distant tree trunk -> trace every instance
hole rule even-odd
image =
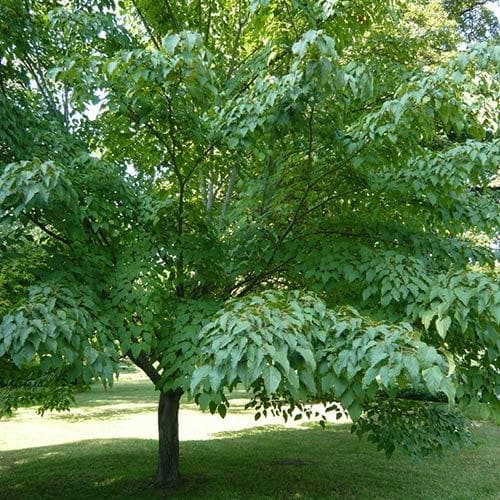
[[[159,450],[159,459],[157,475],[157,482],[162,485],[172,484],[178,481],[179,477],[179,445],[178,422],[178,416],[180,395],[180,391],[169,391],[160,395],[158,410]]]

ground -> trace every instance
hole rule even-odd
[[[109,392],[99,387],[80,395],[77,408],[69,413],[48,414],[41,419],[32,409],[19,411],[12,418],[0,421],[0,498],[17,499],[60,498],[145,498],[153,497],[212,498],[280,498],[489,499],[500,498],[500,428],[492,424],[476,423],[474,430],[478,446],[416,464],[399,454],[388,460],[371,445],[350,434],[348,424],[329,425],[326,431],[315,424],[285,424],[278,418],[255,422],[252,413],[244,410],[242,396],[238,394],[226,419],[200,412],[193,404],[184,401],[181,412],[181,467],[185,480],[179,488],[167,491],[156,489],[152,481],[156,456],[156,395],[151,384],[136,372],[125,375]]]

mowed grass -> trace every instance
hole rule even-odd
[[[500,499],[500,428],[492,424],[478,424],[475,429],[477,447],[451,453],[416,464],[400,454],[388,460],[371,445],[350,434],[348,425],[329,426],[326,430],[311,425],[294,428],[284,428],[277,425],[263,426],[212,435],[210,439],[181,442],[181,471],[185,479],[177,488],[165,490],[157,488],[153,481],[156,460],[157,444],[154,439],[111,439],[88,439],[56,445],[0,451],[0,498],[11,499],[66,498],[292,498],[471,499]],[[137,411],[152,412],[155,395],[148,385],[137,380],[123,380],[109,394],[99,389],[79,396],[78,420],[90,421],[97,426],[104,420],[126,417],[127,408]],[[61,418],[60,422],[71,422],[71,413]],[[199,414],[201,426],[206,424],[205,415]],[[190,418],[189,425],[196,425],[197,419]]]

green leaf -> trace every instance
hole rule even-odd
[[[344,393],[340,399],[341,403],[344,408],[349,408],[352,404],[355,399],[353,391],[349,389],[344,392]]]
[[[203,393],[199,395],[198,402],[198,404],[202,410],[204,410],[208,409],[209,405],[210,404],[212,400],[211,396],[207,393],[203,392]]]
[[[447,359],[448,363],[448,377],[454,374],[456,367],[456,365],[453,354],[451,352],[442,349]]]
[[[436,328],[438,332],[439,335],[443,338],[445,338],[448,330],[451,324],[451,318],[448,316],[446,316],[442,318],[438,318],[436,321]]]
[[[263,374],[264,383],[267,393],[270,395],[276,392],[281,380],[281,375],[279,371],[275,367],[271,365],[267,365],[264,369]]]
[[[455,403],[456,389],[456,388],[452,381],[448,376],[441,381],[440,392],[443,392],[447,397],[450,404],[452,405]]]
[[[109,75],[112,75],[119,64],[119,60],[111,60],[107,66],[107,71]]]
[[[388,367],[389,366],[382,366],[382,367],[379,372],[380,380],[384,386],[388,389],[390,388],[391,384],[391,373]]]
[[[436,315],[436,311],[431,310],[427,310],[422,314],[421,319],[422,317],[422,322],[425,328],[428,329],[432,320]]]
[[[203,365],[205,366],[197,367],[194,371],[192,377],[191,376],[190,391],[193,393],[195,393],[201,381],[207,377],[210,371],[210,367],[207,365]]]
[[[424,344],[420,344],[420,345],[417,351],[417,357],[425,367],[426,366],[432,365],[441,361],[441,358],[434,347]]]
[[[441,371],[437,366],[433,366],[422,371],[422,375],[427,387],[432,394],[436,394],[437,392],[441,390],[441,383],[445,377]]]
[[[346,390],[348,386],[348,384],[344,381],[335,375],[333,376],[335,393],[336,397],[340,397]]]
[[[142,348],[141,344],[134,343],[136,344],[132,344],[130,349],[132,353],[133,357],[137,358],[140,354],[142,352]]]
[[[291,369],[288,373],[287,379],[293,388],[298,389],[299,389],[300,383],[298,375],[295,370]]]
[[[490,308],[495,321],[498,324],[500,324],[500,304],[496,304]]]
[[[26,342],[23,346],[20,351],[13,355],[12,358],[15,364],[19,367],[21,367],[26,364],[32,361],[35,355],[35,350],[34,346],[30,342]]]
[[[368,387],[375,379],[379,372],[379,368],[377,367],[373,367],[372,365],[372,367],[368,369],[363,377],[362,382],[364,388]]]
[[[311,350],[299,347],[297,347],[297,350],[304,359],[306,363],[310,366],[312,370],[316,370],[316,363],[313,352]]]
[[[225,404],[219,404],[217,407],[218,412],[221,417],[223,418],[226,416],[227,412],[227,408]]]
[[[98,353],[95,349],[90,346],[89,346],[85,348],[84,353],[87,358],[88,363],[91,365],[95,362],[98,357]]]
[[[290,371],[290,365],[287,354],[288,354],[288,348],[286,344],[284,344],[280,348],[276,350],[275,357],[276,362],[280,364],[286,374]]]
[[[167,53],[171,54],[172,55],[175,51],[176,48],[180,41],[180,35],[176,34],[172,34],[172,35],[165,36],[162,41],[162,46],[166,49]]]
[[[26,192],[24,203],[26,205],[28,204],[39,191],[40,190],[38,185],[31,185]]]
[[[407,370],[410,377],[413,381],[417,381],[419,377],[419,365],[417,359],[413,356],[405,356],[403,359],[403,364],[404,366]]]
[[[347,409],[352,420],[355,422],[359,419],[362,413],[362,409],[358,401],[354,400],[353,401]]]
[[[327,394],[333,391],[334,389],[334,383],[336,376],[331,372],[326,374],[322,377],[321,382],[322,393]]]
[[[309,372],[305,371],[300,371],[299,376],[300,381],[305,385],[310,393],[310,394],[315,395],[317,391],[315,382],[314,378]]]

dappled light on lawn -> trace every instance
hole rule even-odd
[[[152,386],[141,372],[122,375],[112,388],[107,389],[97,384],[88,392],[79,394],[77,398],[78,405],[69,412],[47,412],[42,419],[33,409],[22,409],[17,411],[14,417],[0,421],[0,450],[11,450],[68,443],[88,439],[128,438],[157,439],[156,416],[157,395]],[[272,424],[275,428],[296,427],[302,422],[285,422],[281,417],[277,417],[255,421],[253,411],[244,409],[249,396],[243,391],[235,391],[228,414],[225,419],[200,410],[192,401],[183,400],[181,404],[182,421],[180,428],[180,440],[211,439],[219,437],[230,431],[240,431],[247,428]]]

